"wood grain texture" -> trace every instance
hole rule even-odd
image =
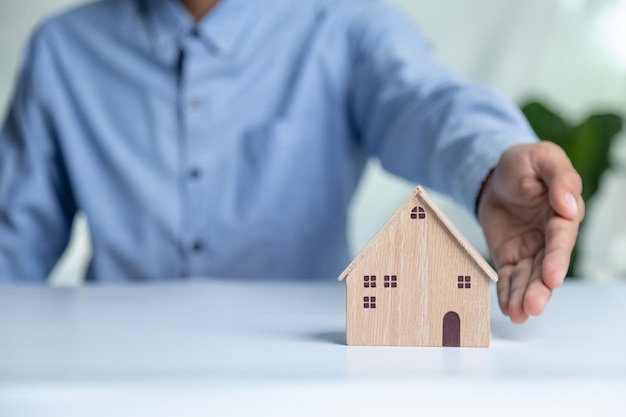
[[[417,187],[338,279],[347,278],[347,344],[356,345],[443,346],[443,317],[449,312],[455,312],[460,318],[460,346],[488,346],[490,337],[489,328],[489,290],[490,280],[497,280],[497,275],[436,206],[421,187]],[[376,309],[364,308],[363,297],[376,297]],[[377,287],[365,286],[364,276],[376,276]],[[384,286],[385,276],[396,276],[396,287]],[[413,217],[415,207],[422,208],[425,216]]]

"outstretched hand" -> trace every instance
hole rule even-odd
[[[582,186],[581,179],[562,149],[548,141],[539,143],[513,146],[505,151],[489,179],[485,183],[478,208],[478,217],[485,234],[489,250],[496,267],[499,278],[497,290],[500,308],[514,323],[523,323],[532,315],[538,315],[542,313],[554,289],[562,284],[568,269],[571,253],[576,240],[579,225],[584,216],[584,203],[581,196]]]

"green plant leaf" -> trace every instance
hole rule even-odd
[[[583,183],[583,199],[587,202],[597,191],[602,174],[610,167],[610,149],[613,141],[616,135],[621,129],[622,125],[622,121],[619,116],[612,114],[604,114],[600,115],[593,115],[572,130],[570,150],[566,150],[574,166],[581,176]]]
[[[559,116],[544,105],[535,101],[522,106],[522,110],[538,137],[544,140],[549,140],[561,145],[563,141],[571,135],[571,129],[562,117]]]

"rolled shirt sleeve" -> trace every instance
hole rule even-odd
[[[431,55],[430,46],[412,22],[393,7],[374,0],[359,7],[351,23],[349,34],[354,68],[350,90],[350,107],[364,145],[369,153],[378,157],[385,169],[392,173],[450,195],[470,211],[474,211],[477,194],[482,183],[505,149],[515,144],[537,141],[536,137],[518,108],[493,88],[469,82],[435,62]]]

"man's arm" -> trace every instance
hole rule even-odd
[[[581,197],[580,179],[562,150],[551,144],[539,143],[518,108],[512,103],[491,89],[464,81],[433,61],[426,43],[409,20],[387,6],[377,2],[367,2],[356,15],[352,26],[351,37],[354,59],[354,70],[351,106],[364,145],[371,154],[378,156],[387,170],[451,195],[474,213],[478,193],[489,173],[494,172],[485,184],[478,208],[479,218],[499,274],[498,295],[502,311],[515,322],[524,322],[528,316],[542,313],[553,289],[563,281],[584,209]]]
[[[63,166],[63,157],[56,143],[53,121],[49,120],[45,105],[46,81],[46,68],[50,61],[42,38],[40,34],[34,36],[29,46],[21,69],[18,83],[8,116],[0,133],[0,282],[13,281],[43,282],[66,246],[69,238],[70,226],[76,210],[68,179]]]
[[[388,171],[451,196],[470,211],[474,213],[478,191],[487,174],[494,168],[504,150],[513,145],[537,141],[536,137],[516,105],[492,88],[468,82],[434,61],[429,45],[419,32],[412,21],[389,5],[376,1],[362,2],[353,18],[350,33],[353,64],[350,106],[364,146],[370,154],[377,156]]]

